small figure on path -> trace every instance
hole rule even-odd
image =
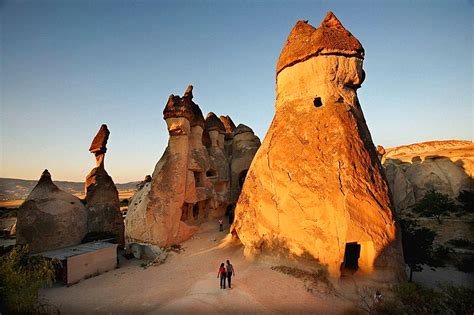
[[[231,280],[232,276],[235,276],[235,274],[233,266],[228,259],[226,262],[227,263],[226,267],[227,275],[228,284],[228,288],[231,289]]]
[[[222,232],[223,230],[223,219],[222,218],[218,220],[219,224],[219,231]]]
[[[226,287],[226,271],[225,264],[223,263],[221,263],[220,268],[219,267],[217,278],[221,277],[220,278],[220,287],[221,289],[225,289]]]
[[[381,305],[383,300],[383,297],[380,291],[377,290],[375,294],[374,295],[374,305]]]

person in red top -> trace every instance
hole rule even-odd
[[[220,278],[220,287],[221,289],[225,289],[226,287],[226,271],[225,264],[223,263],[221,263],[220,268],[219,267],[217,278],[221,277]]]

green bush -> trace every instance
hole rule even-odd
[[[468,256],[459,258],[454,264],[456,268],[460,271],[468,273],[474,272],[474,256],[470,255]]]
[[[466,212],[470,212],[470,213],[474,212],[474,191],[468,190],[464,190],[462,191],[461,191],[457,199],[462,205],[462,209]]]
[[[0,291],[1,301],[0,310],[9,313],[26,313],[37,312],[44,308],[44,304],[40,303],[38,296],[38,290],[43,287],[52,285],[55,277],[55,265],[60,264],[58,260],[50,260],[40,256],[29,256],[28,249],[26,246],[21,247],[17,246],[0,258]]]
[[[429,289],[413,283],[404,283],[394,287],[393,292],[393,297],[384,301],[381,305],[377,307],[375,313],[384,315],[397,314],[421,315],[428,314],[470,314],[474,308],[474,290],[463,287],[457,287],[450,284],[441,285],[438,290]]]
[[[472,241],[465,239],[452,239],[448,241],[448,245],[449,244],[455,247],[467,249],[474,249],[474,244]]]
[[[440,193],[432,189],[425,194],[425,195],[413,208],[414,212],[421,216],[428,217],[435,217],[440,225],[441,219],[442,216],[452,212],[456,212],[460,210],[458,206],[454,202],[448,195]]]
[[[18,212],[18,208],[10,208],[0,207],[0,218],[6,218],[17,217]]]

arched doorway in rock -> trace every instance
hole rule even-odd
[[[235,206],[234,204],[230,204],[226,206],[226,211],[225,215],[228,217],[228,221],[230,225],[233,223],[234,219],[234,214],[235,216],[234,210]]]
[[[197,203],[195,204],[194,205],[192,211],[193,216],[194,220],[198,220],[199,216],[199,204]]]
[[[248,169],[247,169],[245,170],[244,170],[240,172],[238,180],[239,180],[239,187],[242,188],[248,171]]]
[[[347,270],[349,270],[353,272],[357,271],[359,268],[359,260],[361,249],[361,245],[356,242],[352,242],[350,243],[346,243],[344,257],[343,268]]]

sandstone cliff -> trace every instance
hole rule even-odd
[[[291,257],[309,257],[327,266],[332,275],[339,276],[344,269],[357,269],[361,273],[377,275],[389,279],[403,277],[403,259],[387,183],[360,106],[356,91],[363,81],[365,75],[362,68],[364,49],[357,39],[343,27],[331,11],[317,29],[303,21],[297,22],[288,38],[277,65],[276,112],[269,130],[249,169],[236,209],[236,220],[233,229],[245,247],[246,254],[253,255],[262,252],[274,254],[278,252]]]
[[[19,207],[17,222],[17,244],[28,244],[31,253],[35,253],[79,244],[87,232],[87,210],[78,198],[61,190],[52,182],[50,173],[46,169],[37,184],[23,204]]]
[[[461,190],[474,190],[474,144],[470,141],[448,140],[450,141],[432,141],[402,146],[386,149],[383,155],[382,160],[390,187],[392,192],[394,203],[397,209],[401,210],[412,207],[417,201],[421,200],[428,190],[434,189],[455,199]]]

